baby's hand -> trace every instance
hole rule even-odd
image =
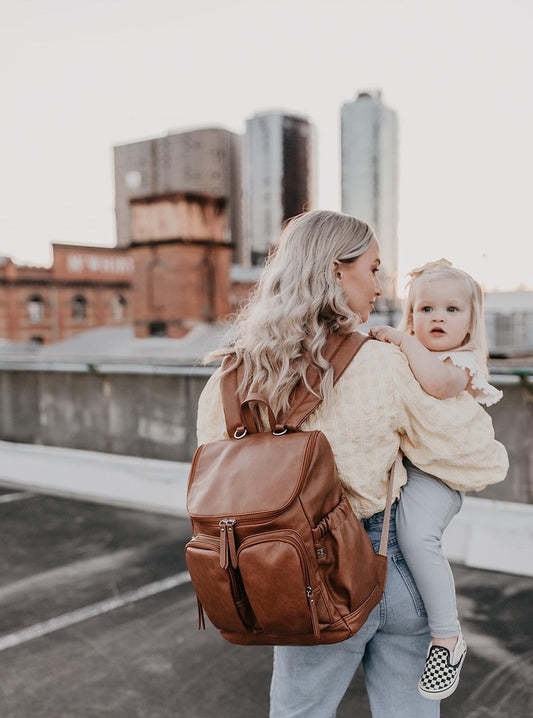
[[[397,329],[387,326],[374,326],[369,329],[369,335],[379,340],[400,346],[404,335],[404,333]]]

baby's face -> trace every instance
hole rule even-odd
[[[412,321],[414,335],[426,348],[432,351],[447,351],[460,347],[471,328],[471,304],[467,289],[459,279],[435,277],[431,279],[420,279],[414,288],[414,297]]]

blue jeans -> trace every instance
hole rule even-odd
[[[395,525],[395,503],[392,513],[388,547],[388,573],[384,596],[357,634],[341,643],[308,647],[292,646],[275,646],[274,651],[274,664],[270,695],[270,718],[333,718],[359,664],[363,664],[366,688],[374,718],[437,718],[440,714],[440,702],[427,700],[418,694],[417,683],[424,667],[430,636],[425,610],[417,588],[397,545]],[[376,551],[378,550],[383,517],[383,511],[363,521]]]

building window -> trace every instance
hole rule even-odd
[[[72,300],[72,315],[73,319],[78,320],[82,320],[86,319],[87,313],[87,301],[83,295],[76,295]]]
[[[120,322],[124,321],[126,310],[127,305],[127,301],[123,295],[118,295],[112,298],[112,311],[113,321]]]
[[[165,322],[159,321],[154,321],[149,323],[149,332],[150,336],[155,337],[163,337],[167,336],[167,326]]]
[[[124,179],[125,185],[128,190],[135,190],[139,189],[142,185],[142,175],[140,171],[133,170],[126,172]]]
[[[45,304],[42,296],[38,294],[33,294],[27,301],[27,309],[28,317],[31,323],[41,323],[44,319]]]

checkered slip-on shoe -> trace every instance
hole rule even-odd
[[[460,672],[466,653],[466,644],[460,632],[455,648],[451,654],[447,648],[430,644],[424,670],[418,684],[419,693],[424,697],[433,700],[441,700],[451,695],[458,685]]]

